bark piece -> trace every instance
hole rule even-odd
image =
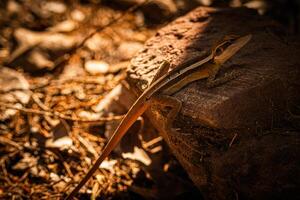
[[[253,34],[252,40],[227,62],[219,75],[233,70],[241,75],[225,84],[210,89],[206,87],[204,81],[198,81],[189,85],[174,95],[183,103],[183,107],[174,124],[174,129],[170,131],[165,130],[164,124],[166,120],[161,108],[153,107],[147,113],[154,125],[160,132],[178,159],[187,171],[194,182],[207,198],[216,199],[226,199],[239,196],[249,199],[258,199],[266,197],[270,194],[275,195],[281,195],[288,191],[297,191],[297,187],[286,188],[294,181],[288,178],[282,178],[289,174],[296,172],[292,161],[289,170],[286,170],[286,165],[281,165],[277,167],[278,175],[276,180],[271,180],[272,176],[263,176],[264,172],[272,174],[273,166],[277,164],[271,158],[279,156],[280,146],[298,138],[297,133],[289,138],[282,136],[282,140],[278,140],[279,135],[266,137],[263,130],[271,130],[275,127],[282,127],[287,110],[288,105],[296,103],[300,96],[297,87],[299,83],[299,51],[288,43],[282,28],[274,22],[257,15],[254,11],[247,9],[226,9],[204,8],[200,7],[187,15],[176,20],[161,30],[151,39],[146,43],[145,47],[132,61],[127,80],[138,96],[149,85],[162,60],[168,60],[173,68],[186,61],[200,55],[204,55],[224,37],[230,35],[240,35]],[[229,168],[245,169],[241,162],[244,154],[252,154],[249,158],[249,168],[255,169],[258,173],[249,173],[249,179],[245,180],[242,176],[238,176],[231,170],[228,175],[225,171]],[[287,152],[292,152],[298,143],[290,143]],[[265,163],[260,163],[254,158],[266,158]],[[275,181],[281,184],[273,188]],[[252,152],[252,148],[262,150]],[[230,179],[231,174],[235,179]],[[252,141],[250,147],[248,142]],[[261,188],[256,186],[261,184]],[[253,191],[258,193],[253,195]],[[299,172],[297,175],[299,181]]]

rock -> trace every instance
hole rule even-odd
[[[299,171],[296,166],[294,159],[299,158],[299,153],[295,150],[299,144],[299,134],[288,135],[275,133],[273,128],[281,128],[283,132],[290,127],[286,124],[287,105],[296,105],[300,98],[299,89],[300,80],[299,59],[299,50],[293,46],[285,36],[284,30],[277,24],[257,15],[254,11],[244,8],[228,9],[204,8],[200,7],[187,15],[176,20],[158,32],[156,36],[146,42],[144,50],[139,52],[132,60],[127,79],[130,86],[138,96],[148,86],[162,61],[167,59],[171,64],[171,69],[198,56],[204,55],[226,36],[252,34],[252,40],[236,54],[225,64],[218,76],[222,76],[226,72],[234,71],[240,75],[233,80],[213,88],[207,88],[204,81],[193,82],[172,96],[183,102],[183,106],[173,125],[174,129],[168,131],[165,127],[166,118],[159,106],[154,106],[146,112],[154,126],[158,129],[175,155],[186,170],[193,181],[202,192],[206,199],[231,199],[235,198],[250,199],[266,199],[285,196],[291,200],[291,195],[299,195]],[[286,156],[282,156],[281,148],[285,152]]]

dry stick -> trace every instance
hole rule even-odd
[[[235,133],[232,139],[229,144],[229,147],[231,147],[236,139],[238,135],[239,134]]]
[[[0,143],[3,143],[8,144],[18,149],[19,150],[23,149],[22,148],[19,144],[5,137],[0,136]]]
[[[0,107],[4,107],[4,108],[17,110],[26,113],[30,113],[40,115],[48,116],[53,117],[57,117],[61,119],[73,121],[89,123],[101,122],[105,122],[109,121],[118,120],[123,118],[123,115],[107,117],[102,117],[99,119],[91,120],[87,119],[83,119],[70,117],[56,111],[50,112],[52,111],[45,111],[37,110],[29,108],[20,108],[16,106],[0,102]]]

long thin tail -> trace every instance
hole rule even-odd
[[[130,110],[123,119],[108,142],[103,150],[102,154],[101,154],[93,165],[88,172],[80,182],[65,199],[65,200],[69,200],[73,199],[73,198],[85,184],[95,172],[99,167],[105,158],[110,154],[120,141],[123,137],[127,131],[140,115],[142,115],[149,106],[151,102],[141,101],[137,100],[135,104],[132,106]]]

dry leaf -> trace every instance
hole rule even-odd
[[[139,161],[146,165],[147,166],[149,166],[151,163],[152,162],[150,158],[146,152],[142,149],[137,147],[137,146],[134,147],[134,151],[133,153],[127,152],[129,153],[122,153],[122,157],[126,159],[130,159]]]
[[[112,173],[116,172],[115,171],[113,167],[114,167],[114,166],[117,162],[117,160],[105,160],[101,163],[100,168],[101,168],[105,169],[111,172]]]
[[[29,102],[30,99],[29,84],[25,78],[22,74],[12,69],[3,67],[0,67],[0,90],[2,94],[0,96],[0,101],[2,102],[6,102],[12,104],[17,107],[21,108],[23,106],[19,103],[21,103],[25,105]],[[6,109],[3,111],[1,111],[0,120],[4,120],[9,118],[15,115],[17,111],[18,110],[12,109]]]
[[[65,149],[69,149],[73,144],[73,142],[71,138],[70,138],[68,134],[70,129],[68,124],[66,122],[62,121],[57,125],[55,126],[52,132],[53,134],[53,138],[47,140],[46,143],[46,147],[54,148],[58,148],[61,150]]]

